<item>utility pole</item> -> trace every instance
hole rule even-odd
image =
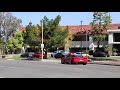
[[[87,38],[87,30],[86,33],[86,54],[87,52],[87,45],[88,47]]]
[[[88,33],[86,29],[83,28],[85,31],[86,43],[86,52],[87,54],[87,49],[88,47],[87,48],[88,44],[88,39],[87,34],[88,36],[87,32]]]
[[[82,52],[82,38],[81,38],[81,52]],[[81,21],[81,31],[82,31],[82,21]],[[82,36],[81,36],[82,37]]]
[[[109,11],[109,18],[111,16]]]
[[[42,42],[41,46],[42,50],[42,61],[43,59],[43,50],[44,46],[43,41],[43,19],[42,21]]]

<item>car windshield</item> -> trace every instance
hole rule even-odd
[[[84,57],[80,54],[74,54],[74,57]]]
[[[82,54],[80,53],[85,54],[87,53],[84,52],[76,52],[76,54]]]
[[[41,52],[35,52],[35,54],[41,54]]]
[[[57,51],[52,52],[55,53],[57,53]]]

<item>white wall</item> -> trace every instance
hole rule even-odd
[[[120,33],[120,29],[116,29],[118,30],[107,30],[108,34],[109,32],[108,39],[108,44],[120,44],[120,42],[114,42],[113,38],[114,39],[113,33]]]
[[[108,44],[114,43],[113,42],[113,33],[109,33],[108,38]]]
[[[72,47],[81,47],[81,41],[72,41]],[[82,41],[82,47],[87,47],[85,46],[89,47],[90,44],[89,41]],[[103,45],[108,45],[108,41],[103,41],[100,43],[100,47],[105,46]],[[95,47],[97,47],[97,42],[93,42]]]

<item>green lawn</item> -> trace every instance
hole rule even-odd
[[[0,58],[0,60],[7,60],[11,59],[16,60],[20,60],[20,55],[16,54],[17,55],[12,55],[5,58]],[[7,55],[6,54],[6,56],[7,56]]]

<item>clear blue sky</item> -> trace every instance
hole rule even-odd
[[[29,25],[27,24],[31,21],[34,25],[39,24],[40,24],[40,20],[43,19],[44,16],[46,16],[50,19],[54,19],[57,15],[60,15],[61,17],[60,25],[64,26],[69,25],[80,25],[80,22],[83,21],[83,24],[86,25],[90,23],[92,21],[93,17],[93,12],[12,12],[13,15],[22,20],[22,25],[24,26]],[[115,24],[120,23],[120,12],[111,12],[112,22],[113,23]]]

